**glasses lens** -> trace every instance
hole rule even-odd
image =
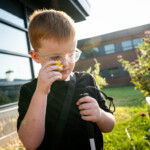
[[[76,49],[76,50],[75,54],[76,53],[75,57],[75,61],[76,63],[79,59],[82,52],[78,49]]]

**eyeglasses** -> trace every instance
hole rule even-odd
[[[67,58],[67,59],[70,63],[74,63],[78,61],[82,52],[82,51],[76,48],[76,50],[75,51],[71,53],[66,55],[67,54],[63,55],[59,55],[47,56],[42,55],[40,52],[36,52],[37,54],[47,60],[52,61],[57,61],[55,60],[62,62]]]

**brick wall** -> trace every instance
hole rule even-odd
[[[125,60],[129,60],[130,62],[134,61],[137,57],[136,56],[136,51],[130,50],[132,51],[127,51],[115,54],[102,56],[103,57],[97,57],[96,60],[101,64],[100,67],[101,70],[109,69],[119,67],[121,66],[121,63],[118,62],[118,58],[117,57],[118,55],[122,55]],[[114,86],[118,86],[131,85],[130,81],[130,77],[128,76],[124,77],[120,77],[116,78],[106,79],[107,82],[109,87]],[[93,70],[95,68],[93,67],[95,63],[94,59],[86,59],[88,60],[84,60],[77,62],[74,70],[77,71],[85,71],[90,67],[92,67]]]
[[[134,51],[125,51],[127,52],[116,53],[118,54],[106,55],[101,57],[97,57],[96,60],[101,64],[100,66],[101,70],[113,68],[121,66],[121,65],[122,64],[117,61],[118,60],[117,57],[118,55],[122,55],[125,60],[134,61],[136,58],[136,52]],[[95,62],[93,57],[92,59],[82,60],[76,63],[76,65],[74,70],[77,71],[84,71],[88,69],[89,67],[94,66]]]

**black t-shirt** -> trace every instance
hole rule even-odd
[[[84,93],[87,86],[92,86],[98,88],[96,84],[95,79],[90,74],[81,72],[75,72],[76,78],[76,86],[74,96],[72,100],[71,106],[66,125],[63,136],[60,143],[59,142],[58,150],[62,149],[69,150],[90,150],[90,146],[88,137],[87,132],[86,125],[85,121],[81,119],[81,115],[80,115],[78,107],[76,104],[80,97],[81,96],[79,95]],[[51,85],[51,90],[48,96],[47,101],[46,115],[45,126],[45,135],[43,140],[41,144],[38,148],[40,150],[50,150],[50,146],[53,142],[55,131],[59,116],[61,112],[61,109],[63,105],[66,94],[69,84],[70,81],[56,81]],[[17,123],[17,129],[19,129],[21,123],[26,113],[33,95],[37,84],[37,79],[35,79],[31,82],[23,85],[20,92],[19,104],[19,108],[18,109],[19,115]],[[105,111],[112,113],[108,108],[105,103],[105,100],[104,100],[99,92],[93,89],[89,89],[85,91],[92,97],[96,99],[100,107]],[[102,134],[96,124],[94,124],[96,149],[97,148],[99,150],[103,145],[103,139]]]

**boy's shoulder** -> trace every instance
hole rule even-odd
[[[36,78],[32,80],[31,81],[24,84],[23,84],[21,88],[24,89],[31,89],[29,90],[33,89],[33,91],[36,87],[37,82],[37,78]]]

